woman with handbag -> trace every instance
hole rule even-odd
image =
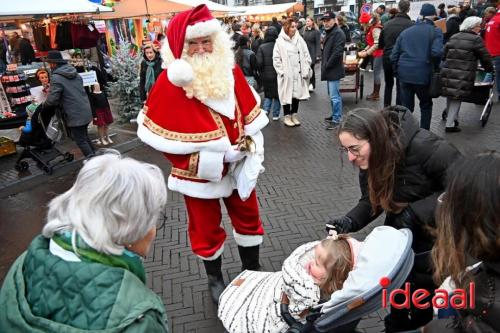
[[[482,19],[476,16],[472,16],[465,19],[460,26],[460,32],[452,36],[444,48],[444,64],[441,72],[442,96],[447,97],[447,108],[446,127],[445,131],[449,133],[462,131],[458,126],[458,114],[461,104],[461,99],[469,96],[474,86],[478,60],[487,73],[494,70],[490,54],[486,49],[480,34]]]
[[[311,58],[306,43],[297,31],[297,24],[294,19],[289,18],[285,22],[276,42],[273,52],[273,65],[278,75],[278,92],[280,101],[283,106],[284,114],[284,124],[288,127],[300,126],[300,122],[297,116],[298,108],[300,100],[306,100],[310,97],[309,90],[309,80],[312,74],[311,65]]]

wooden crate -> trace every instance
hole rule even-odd
[[[6,137],[0,137],[0,157],[8,155],[15,154],[16,152],[16,146],[13,140],[10,139]]]

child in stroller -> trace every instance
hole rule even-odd
[[[46,131],[52,118],[55,114],[55,109],[42,108],[39,104],[31,116],[31,131],[21,131],[21,135],[19,139],[18,144],[24,148],[23,152],[16,162],[15,169],[19,171],[26,171],[29,167],[29,163],[23,159],[30,158],[36,162],[38,167],[48,174],[51,174],[55,165],[60,163],[63,161],[73,161],[74,155],[68,152],[62,152],[54,146],[54,142],[49,139],[46,134]]]
[[[413,253],[411,249],[411,233],[406,229],[399,230],[386,226],[376,227],[363,243],[341,234],[337,239],[327,239],[305,244],[296,249],[284,262],[282,271],[273,273],[269,272],[244,271],[232,281],[220,297],[218,315],[227,331],[231,333],[244,332],[248,333],[255,332],[277,333],[282,332],[329,332],[335,326],[335,332],[352,332],[362,316],[381,306],[381,289],[379,282],[382,277],[390,277],[394,282],[394,288],[405,279],[413,263]],[[312,317],[312,321],[304,326],[299,323],[308,321]],[[359,306],[361,311],[354,310]],[[284,304],[288,306],[284,312]]]

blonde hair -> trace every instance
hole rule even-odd
[[[183,87],[188,98],[196,97],[202,102],[209,98],[218,99],[222,99],[228,96],[229,92],[234,88],[234,82],[232,72],[235,63],[234,54],[232,50],[234,43],[226,32],[221,31],[210,35],[212,41],[213,49],[213,53],[197,54],[188,57],[188,44],[186,39],[181,57],[192,66],[194,74],[194,79],[190,85]],[[175,59],[166,39],[161,51],[163,62],[162,68],[167,68]]]
[[[353,261],[351,248],[347,240],[349,237],[346,235],[339,235],[337,239],[331,239],[331,238],[322,240],[318,246],[322,246],[327,254],[320,264],[324,265],[326,272],[326,276],[320,284],[319,286],[321,290],[327,294],[331,294],[335,291],[341,289],[349,273],[353,268]]]

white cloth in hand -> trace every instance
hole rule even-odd
[[[224,158],[224,162],[232,163],[235,162],[239,161],[245,157],[245,152],[241,152],[238,148],[237,145],[233,145],[229,150],[225,152]]]

